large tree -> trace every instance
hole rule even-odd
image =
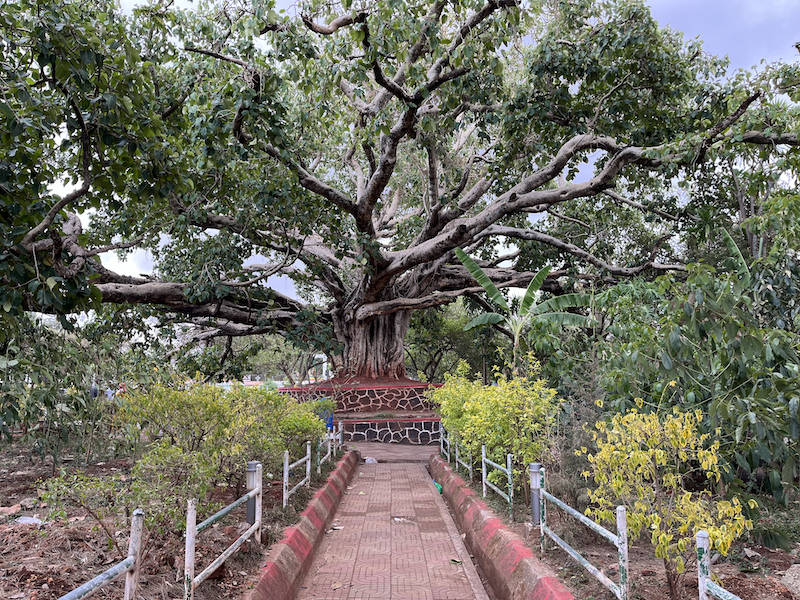
[[[157,2],[127,16],[107,0],[3,1],[0,19],[2,54],[0,184],[0,305],[7,316],[27,309],[66,313],[100,302],[152,305],[171,319],[197,324],[205,338],[276,332],[335,354],[342,373],[362,377],[401,377],[405,374],[403,341],[413,312],[482,291],[453,255],[457,246],[470,252],[499,287],[525,286],[545,262],[553,267],[544,288],[556,292],[578,280],[600,283],[681,268],[685,247],[675,235],[696,217],[669,193],[675,181],[701,166],[711,171],[744,145],[784,151],[799,145],[789,111],[771,110],[775,93],[797,94],[797,66],[777,66],[747,77],[724,80],[725,64],[676,32],[658,27],[641,1],[430,0],[298,2],[295,15],[277,11],[270,1],[203,3],[190,12]],[[153,276],[129,277],[106,270],[96,258],[101,252],[147,248],[157,261]],[[271,290],[267,278],[279,273],[292,277],[304,301]],[[588,162],[594,173],[579,182],[574,173]],[[80,214],[92,217],[85,229]]]

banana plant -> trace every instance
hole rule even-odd
[[[592,296],[574,293],[554,297],[540,303],[535,303],[536,292],[540,289],[552,267],[546,266],[539,271],[530,282],[516,312],[513,312],[504,297],[483,270],[460,248],[455,248],[455,254],[470,273],[486,292],[491,302],[500,308],[505,313],[489,312],[478,316],[465,326],[465,330],[491,325],[503,324],[505,328],[503,332],[510,337],[513,343],[513,367],[516,376],[518,353],[523,332],[534,322],[548,322],[563,326],[590,327],[597,323],[592,319],[583,315],[567,312],[567,309],[589,305]]]

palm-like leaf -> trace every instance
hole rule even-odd
[[[505,317],[497,313],[487,313],[477,317],[468,323],[464,328],[465,331],[478,327],[489,325],[498,324],[505,321]]]
[[[589,317],[577,314],[564,312],[549,312],[535,316],[537,321],[545,321],[563,326],[570,326],[587,328],[595,326],[597,322]]]
[[[592,299],[590,295],[572,293],[574,294],[565,294],[551,298],[533,307],[531,311],[534,314],[541,314],[551,312],[562,312],[570,308],[589,306]]]
[[[751,278],[749,267],[746,262],[737,245],[726,229],[719,228],[729,253],[735,264],[742,284],[745,288],[749,287]]]
[[[469,272],[487,293],[492,301],[505,311],[510,311],[509,307],[505,299],[483,270],[460,248],[455,248],[456,255]]]
[[[519,312],[521,316],[526,316],[528,313],[533,303],[535,294],[541,287],[544,281],[551,270],[551,266],[546,266],[540,270],[530,283],[523,298]]]

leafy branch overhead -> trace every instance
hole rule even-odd
[[[536,287],[559,295],[582,284],[606,285],[625,278],[684,270],[693,248],[682,236],[730,224],[730,212],[709,201],[711,189],[735,189],[744,220],[750,190],[736,163],[757,157],[791,171],[797,155],[797,110],[780,105],[782,94],[798,100],[798,64],[775,65],[726,79],[725,63],[670,29],[660,29],[641,0],[526,4],[513,0],[460,2],[299,2],[295,17],[269,3],[211,2],[185,10],[171,4],[140,8],[124,16],[113,1],[81,2],[4,2],[0,17],[3,81],[0,91],[0,239],[0,315],[9,319],[29,309],[64,314],[102,303],[153,305],[169,320],[190,323],[202,339],[278,332],[301,344],[331,353],[340,371],[367,377],[404,375],[404,340],[412,311],[439,306],[475,289],[472,273],[454,258],[458,246],[485,260],[485,275],[501,287]],[[113,272],[98,261],[104,251],[131,252],[147,250],[155,261],[153,275],[131,276]],[[281,294],[273,286],[275,274],[291,278],[301,298]],[[524,308],[538,318],[565,311],[554,298],[551,304]],[[594,173],[583,181],[575,174],[590,160]],[[737,185],[715,185],[721,173]],[[777,192],[781,178],[760,191]]]

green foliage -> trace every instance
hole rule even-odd
[[[535,322],[549,322],[564,326],[587,327],[592,325],[593,321],[587,317],[579,314],[566,312],[567,309],[588,305],[589,297],[579,294],[570,294],[555,297],[541,303],[535,303],[535,296],[541,287],[551,269],[549,266],[542,268],[530,282],[516,312],[512,312],[504,297],[477,263],[459,248],[455,248],[456,255],[475,279],[485,290],[493,303],[505,312],[505,315],[491,312],[478,316],[465,326],[465,330],[488,325],[504,324],[513,342],[512,365],[516,375],[519,365],[521,345],[523,333]]]
[[[281,471],[283,451],[287,449],[294,458],[304,454],[307,439],[313,442],[324,434],[325,425],[314,412],[332,408],[330,401],[300,404],[288,396],[253,387],[233,386],[228,392],[215,385],[184,382],[179,385],[153,385],[145,391],[125,395],[117,415],[117,423],[131,426],[126,430],[145,437],[147,449],[134,465],[130,474],[116,477],[93,477],[66,474],[48,481],[48,500],[57,514],[68,504],[85,507],[102,526],[105,517],[117,518],[138,508],[144,508],[148,529],[159,536],[180,535],[185,525],[186,502],[190,498],[200,499],[201,519],[214,513],[220,504],[209,500],[214,489],[222,484],[239,496],[244,488],[246,462],[256,460],[263,464],[265,478]]]
[[[604,362],[603,384],[614,407],[620,411],[630,407],[631,397],[642,397],[647,404],[662,409],[665,402],[690,409],[702,408],[711,428],[721,427],[722,452],[727,461],[748,473],[761,466],[768,470],[768,486],[777,497],[782,497],[785,488],[796,485],[800,462],[799,432],[797,408],[800,398],[799,338],[792,332],[771,326],[760,318],[760,302],[752,287],[745,287],[749,271],[737,261],[726,275],[704,265],[691,265],[686,282],[663,278],[657,286],[620,286],[603,295],[598,301],[614,316],[607,343],[599,346]],[[663,397],[662,378],[672,379],[678,384],[667,399]],[[646,297],[649,304],[640,303]]]
[[[721,478],[723,467],[720,463],[720,441],[711,441],[711,434],[701,433],[702,411],[682,412],[675,408],[674,412],[661,415],[640,413],[634,410],[597,423],[594,435],[597,451],[587,454],[592,470],[583,475],[593,478],[597,487],[588,492],[593,505],[586,513],[600,520],[614,521],[613,508],[619,503],[626,507],[630,535],[634,539],[645,533],[649,534],[657,557],[664,560],[672,599],[677,600],[687,559],[694,555],[694,537],[699,530],[708,531],[713,548],[726,556],[732,543],[753,524],[744,517],[740,501],[735,497],[731,500],[716,497],[712,491]],[[691,487],[699,487],[701,491],[690,491]]]
[[[306,440],[314,441],[324,434],[324,424],[314,412],[318,408],[314,403],[302,404],[285,395],[258,387],[235,385],[227,391],[217,385],[187,383],[173,386],[156,385],[125,398],[119,412],[119,422],[137,425],[146,439],[153,441],[162,441],[178,448],[185,454],[198,453],[212,466],[212,482],[222,482],[240,489],[243,483],[245,462],[255,460],[262,462],[265,472],[276,472],[280,470],[283,450],[288,449],[294,457],[304,453]]]
[[[20,427],[23,432],[22,442],[43,458],[48,455],[52,457],[55,470],[64,452],[73,452],[78,460],[89,460],[93,456],[108,456],[122,450],[120,437],[106,434],[116,410],[116,400],[108,401],[102,390],[111,387],[115,392],[120,381],[132,388],[168,375],[169,369],[154,370],[155,358],[128,344],[118,334],[99,331],[95,323],[64,329],[52,319],[21,316],[11,326],[4,330],[5,338],[0,344],[0,436],[10,440],[10,427]]]
[[[532,462],[546,462],[551,439],[550,434],[559,401],[554,390],[549,388],[546,381],[536,378],[538,366],[532,365],[530,375],[507,378],[500,373],[492,386],[468,379],[467,364],[462,362],[456,374],[446,376],[444,385],[428,392],[428,398],[437,406],[445,428],[453,438],[471,450],[473,457],[480,457],[481,446],[486,445],[487,455],[494,461],[504,465],[507,452],[514,455],[516,485],[524,489],[527,465]]]
[[[484,372],[487,379],[497,362],[497,355],[494,351],[500,341],[493,328],[483,328],[477,332],[464,330],[470,320],[463,302],[458,301],[443,307],[415,312],[412,316],[409,332],[405,340],[406,360],[411,376],[417,380],[439,383],[443,382],[446,373],[455,371],[459,361],[463,359],[469,363],[471,372]]]

